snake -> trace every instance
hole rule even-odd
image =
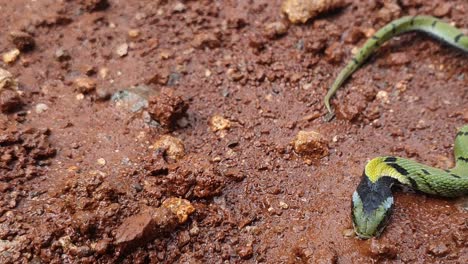
[[[369,161],[365,166],[361,180],[352,196],[351,213],[354,230],[359,238],[364,239],[380,236],[388,223],[394,206],[394,199],[392,193],[392,186],[397,183],[407,186],[413,189],[430,195],[453,198],[468,195],[468,125],[464,125],[456,135],[454,146],[455,167],[446,170],[428,166],[406,158],[391,156],[376,157]],[[363,46],[341,71],[329,89],[324,99],[324,103],[328,112],[324,119],[329,121],[335,116],[330,104],[330,99],[342,85],[371,55],[378,48],[394,36],[413,31],[421,31],[465,52],[468,52],[468,37],[459,29],[439,19],[429,16],[417,15],[419,16],[406,16],[392,21],[376,32],[372,37],[367,40]]]

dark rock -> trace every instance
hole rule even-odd
[[[5,90],[0,91],[0,111],[3,113],[7,114],[16,112],[20,110],[24,104],[20,96],[16,91],[3,89]]]
[[[33,37],[29,34],[25,32],[19,31],[13,31],[9,33],[11,41],[20,51],[28,51],[33,49],[35,45],[35,42]]]

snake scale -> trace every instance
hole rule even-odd
[[[468,125],[464,125],[456,135],[454,147],[456,165],[453,169],[444,170],[428,166],[405,158],[388,156],[374,158],[366,164],[363,174],[362,179],[352,197],[352,218],[355,231],[358,237],[365,239],[380,235],[387,224],[393,208],[393,199],[391,188],[395,181],[408,186],[416,190],[432,195],[446,197],[456,197],[468,195]],[[462,31],[443,21],[429,16],[406,16],[391,22],[376,32],[364,45],[339,74],[325,96],[324,103],[328,111],[326,120],[331,120],[334,115],[330,105],[330,100],[339,88],[366,60],[372,53],[386,41],[394,36],[411,31],[422,31],[443,41],[450,45],[468,53],[468,36],[464,35]]]

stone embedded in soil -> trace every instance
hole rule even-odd
[[[62,48],[60,48],[56,50],[55,55],[56,60],[60,62],[63,62],[71,59],[71,57],[68,51]]]
[[[120,45],[116,48],[116,53],[119,57],[123,57],[127,55],[128,54],[128,50],[129,46],[127,43],[124,43]]]
[[[9,33],[9,34],[11,42],[21,51],[28,51],[33,49],[35,45],[35,41],[33,37],[29,34],[25,32],[19,31],[13,31]]]
[[[76,91],[80,93],[87,94],[93,92],[96,88],[96,82],[92,79],[88,77],[79,77],[74,80],[74,86]]]
[[[450,251],[446,244],[444,243],[431,243],[428,248],[427,251],[428,253],[438,257],[442,257],[448,255]]]
[[[405,52],[394,52],[396,53],[391,53],[387,61],[386,62],[387,65],[398,66],[404,65],[409,63],[410,61],[410,59]]]
[[[149,208],[145,211],[139,214],[126,218],[118,228],[115,233],[115,239],[114,244],[118,249],[119,252],[124,252],[133,249],[146,243],[156,238],[172,231],[179,225],[185,222],[190,214],[195,210],[187,200],[176,198],[169,198],[167,203],[157,208]]]
[[[236,67],[234,68],[229,68],[226,72],[226,74],[229,80],[234,81],[238,81],[242,80],[245,76],[243,72]]]
[[[163,135],[152,145],[153,149],[158,152],[161,152],[165,155],[163,156],[168,158],[171,160],[175,161],[179,160],[183,158],[185,154],[185,148],[183,142],[178,138],[168,135]]]
[[[148,93],[149,89],[147,86],[136,86],[138,87],[131,88],[127,90],[123,90],[115,92],[111,97],[111,101],[115,102],[116,106],[126,109],[132,112],[137,112],[143,109],[148,107],[148,101],[146,98],[146,93]]]
[[[299,131],[292,143],[295,152],[301,156],[306,159],[319,159],[324,157],[329,154],[328,143],[323,137],[320,133],[313,131]]]
[[[195,212],[195,208],[193,206],[188,200],[174,197],[165,200],[162,204],[163,207],[167,208],[173,212],[177,216],[179,223],[180,224],[181,224],[185,223],[190,215],[194,212]]]
[[[304,23],[308,20],[317,16],[323,13],[331,11],[345,6],[347,1],[341,0],[284,0],[281,7],[282,12],[286,14],[289,20],[293,23]]]
[[[131,38],[137,38],[139,37],[141,33],[140,30],[136,29],[130,29],[128,32],[128,36]]]
[[[384,22],[388,22],[401,16],[401,9],[397,2],[395,1],[386,1],[383,3],[383,7],[379,9],[377,13],[377,17],[382,21]]]
[[[453,4],[449,2],[442,2],[437,4],[433,11],[434,16],[438,17],[442,17],[447,16],[450,12]]]
[[[0,69],[0,92],[5,89],[16,90],[17,90],[18,86],[18,85],[13,76],[10,72],[1,68]]]
[[[184,116],[189,106],[182,98],[182,97],[176,94],[173,89],[169,88],[163,88],[158,95],[152,96],[149,100],[148,112],[152,118],[160,123],[164,127],[168,129],[172,129],[175,127],[177,120]]]
[[[16,49],[11,50],[3,54],[2,57],[4,63],[9,64],[15,62],[20,54],[20,50],[16,48]]]
[[[154,222],[152,213],[147,211],[130,217],[126,218],[116,231],[114,244],[122,250],[137,247],[146,242],[154,238],[158,230],[155,222]]]
[[[350,121],[354,121],[358,119],[363,113],[367,106],[366,96],[364,94],[355,92],[351,92],[347,97],[345,102],[339,102],[336,106],[336,114],[337,118],[346,120]]]
[[[14,112],[19,111],[23,107],[24,103],[17,91],[9,90],[0,90],[0,111],[5,114],[13,113]]]
[[[357,27],[354,27],[348,31],[344,39],[344,40],[346,43],[355,44],[365,37],[365,35],[361,28]]]
[[[393,245],[386,241],[379,241],[378,239],[372,238],[371,241],[370,246],[370,250],[371,254],[377,257],[383,257],[387,258],[392,259],[396,258],[398,253],[397,248]]]
[[[242,246],[238,249],[238,253],[241,258],[247,260],[245,259],[250,259],[253,255],[253,247],[250,243],[249,245]]]
[[[265,26],[264,34],[267,38],[271,39],[274,39],[283,35],[287,33],[288,27],[288,25],[281,21],[277,21],[279,22],[275,22],[269,23]]]
[[[176,12],[184,12],[187,8],[187,7],[184,3],[180,2],[176,2],[173,8],[173,11]]]
[[[341,49],[342,44],[338,42],[333,42],[331,45],[326,48],[325,53],[327,61],[331,63],[336,63],[341,61],[343,57],[344,54],[342,48]]]
[[[215,33],[208,32],[210,33],[200,33],[195,36],[192,42],[192,46],[200,49],[209,48],[211,49],[219,47],[221,45],[221,41]]]
[[[43,103],[40,103],[35,106],[35,112],[39,114],[40,114],[48,110],[48,106],[47,105]]]
[[[231,128],[231,122],[227,119],[220,115],[216,115],[212,116],[209,123],[211,130],[215,132],[218,131],[223,130],[227,130]]]
[[[93,250],[98,254],[100,255],[104,255],[108,250],[110,245],[110,240],[108,239],[102,239],[92,246]]]

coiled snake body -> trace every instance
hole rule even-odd
[[[457,134],[454,146],[456,165],[453,169],[445,170],[431,167],[405,158],[389,156],[373,158],[365,167],[362,179],[352,197],[352,218],[355,231],[360,238],[368,238],[380,235],[387,223],[393,207],[393,198],[391,190],[392,185],[396,182],[409,186],[419,191],[433,195],[445,197],[455,197],[468,195],[468,125],[464,125]],[[339,74],[323,100],[328,111],[326,119],[330,120],[334,115],[330,105],[330,99],[351,74],[358,69],[373,52],[386,41],[396,35],[412,31],[420,31],[425,32],[463,51],[468,52],[468,36],[464,35],[460,30],[438,19],[428,16],[415,16],[411,17],[404,17],[391,22],[376,32],[374,36],[370,38]]]

